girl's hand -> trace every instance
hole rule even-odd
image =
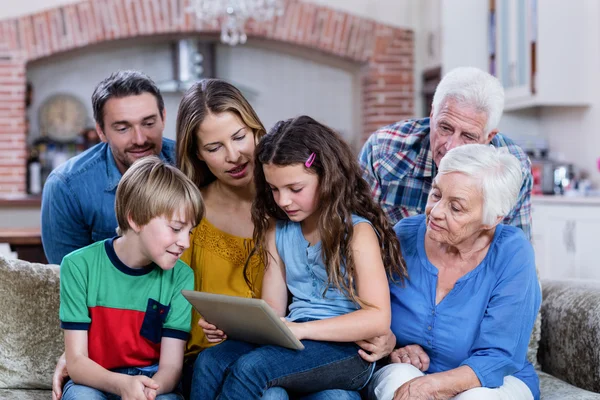
[[[366,361],[371,362],[375,362],[388,355],[393,351],[396,344],[396,337],[390,329],[386,335],[379,336],[366,340],[357,341],[356,344],[362,348],[358,350],[359,355]]]
[[[216,326],[209,323],[204,318],[200,318],[198,324],[203,330],[206,337],[209,342],[214,343],[220,342],[226,339],[227,337],[223,331],[219,330]]]
[[[303,326],[305,324],[301,323],[291,322],[286,320],[285,317],[280,317],[280,318],[291,331],[298,340],[302,340],[305,339],[304,331]]]
[[[442,400],[442,397],[437,396],[438,391],[435,382],[427,376],[421,376],[413,379],[405,383],[399,388],[396,391],[392,400]]]
[[[429,369],[430,361],[429,357],[422,347],[416,344],[415,344],[402,347],[395,350],[390,354],[390,359],[391,363],[404,363],[411,364],[421,371],[426,371]]]
[[[120,396],[122,400],[148,400],[145,389],[147,388],[156,390],[160,387],[155,381],[148,377],[143,375],[138,375],[136,376],[126,376],[120,389]]]

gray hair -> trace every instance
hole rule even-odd
[[[493,225],[499,216],[504,217],[511,211],[517,201],[523,178],[520,161],[505,148],[497,148],[491,145],[477,144],[468,144],[451,149],[442,159],[439,166],[439,174],[446,174],[454,172],[458,172],[477,179],[480,183],[483,194],[483,223]]]
[[[489,134],[492,130],[496,129],[500,121],[503,112],[504,102],[504,90],[498,79],[491,75],[477,68],[471,67],[460,67],[452,70],[445,75],[437,86],[432,102],[434,118],[441,109],[445,101],[449,99],[453,99],[464,105],[473,107],[478,111],[486,113],[487,117],[486,129],[485,134]]]

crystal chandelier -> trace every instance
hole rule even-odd
[[[253,19],[259,22],[263,22],[273,19],[274,17],[283,15],[284,7],[284,0],[191,0],[191,5],[190,10],[195,13],[197,18],[202,21],[208,23],[213,22],[218,19],[221,21],[221,41],[232,46],[246,43],[247,37],[244,28],[245,24],[248,19]]]

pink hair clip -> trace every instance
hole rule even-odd
[[[308,158],[305,163],[305,167],[308,168],[310,168],[312,165],[316,157],[316,155],[313,151],[310,156]]]

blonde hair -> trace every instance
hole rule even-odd
[[[129,217],[137,226],[143,226],[147,224],[154,218],[163,216],[171,217],[183,207],[185,221],[191,222],[193,226],[197,225],[204,215],[204,204],[199,190],[194,183],[175,167],[167,164],[155,156],[149,156],[138,160],[126,171],[118,185],[116,193],[115,210],[118,223],[117,233],[121,235],[131,229],[128,219]]]
[[[245,126],[252,130],[256,142],[266,134],[266,130],[252,107],[236,87],[225,81],[218,79],[204,79],[194,84],[184,95],[179,107],[176,126],[177,167],[199,187],[203,187],[216,179],[204,161],[200,160],[198,156],[199,147],[197,134],[203,121],[210,113],[217,114],[225,112],[231,112],[241,119]]]

